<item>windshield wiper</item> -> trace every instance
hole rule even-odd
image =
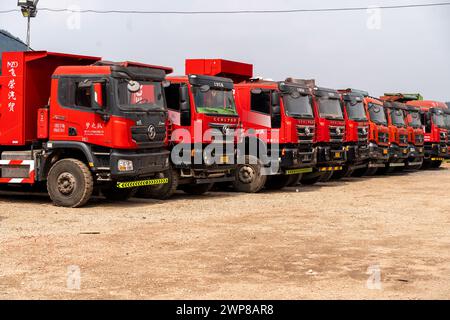
[[[308,118],[313,118],[314,116],[310,114],[302,113],[289,113],[288,115],[292,117]]]

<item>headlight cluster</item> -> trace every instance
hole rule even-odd
[[[119,160],[118,163],[118,171],[121,172],[127,172],[132,171],[134,170],[133,165],[133,161],[129,160]]]

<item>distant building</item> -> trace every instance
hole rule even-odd
[[[0,29],[0,73],[2,64],[1,63],[2,53],[5,51],[26,51],[27,47],[25,43],[18,38],[15,37],[8,32]]]

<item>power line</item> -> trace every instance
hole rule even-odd
[[[62,13],[66,12],[71,13],[82,13],[105,14],[168,14],[187,15],[210,14],[263,14],[286,13],[318,12],[328,12],[351,11],[364,11],[372,7],[347,7],[345,8],[326,8],[304,9],[261,10],[242,10],[220,11],[152,11],[130,10],[98,10],[90,9],[80,10],[64,8],[59,9],[55,8],[38,8],[39,11]],[[415,8],[449,6],[450,2],[444,2],[440,3],[416,4],[381,6],[374,6],[374,8],[381,9],[396,9]],[[16,12],[21,11],[18,9],[12,9],[8,10],[0,11],[0,14]]]

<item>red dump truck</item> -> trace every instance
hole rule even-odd
[[[345,130],[345,122],[341,102],[341,96],[337,90],[319,87],[316,86],[315,80],[295,79],[291,78],[286,81],[308,86],[310,90],[314,113],[315,131],[314,148],[317,159],[317,163],[313,172],[303,176],[301,180],[302,184],[312,184],[318,181],[325,182],[331,179],[333,175],[342,170],[346,160],[346,154],[344,146]]]
[[[364,103],[366,110],[367,117],[369,121],[369,164],[367,169],[361,174],[368,175],[375,175],[379,169],[384,169],[388,163],[389,159],[389,132],[388,123],[384,109],[383,102],[373,97],[368,96],[364,98]]]
[[[347,161],[342,171],[336,172],[333,177],[339,178],[352,175],[357,176],[363,176],[367,170],[370,161],[369,154],[369,122],[364,104],[364,99],[369,95],[365,91],[353,89],[346,89],[344,90],[338,90],[342,98],[344,118],[346,123],[344,143]]]
[[[99,189],[109,199],[125,199],[133,194],[137,187],[168,182],[164,179],[156,179],[156,174],[167,169],[169,164],[169,152],[166,147],[167,141],[166,126],[167,112],[163,89],[166,74],[172,72],[169,68],[129,62],[115,63],[104,61],[100,58],[40,51],[3,53],[2,74],[0,78],[0,122],[1,174],[0,183],[5,186],[17,185],[46,186],[49,194],[55,205],[67,207],[80,207],[90,199],[94,189]]]
[[[236,134],[239,127],[239,117],[236,110],[233,92],[234,88],[233,81],[226,78],[196,74],[197,70],[192,64],[194,62],[187,60],[186,65],[186,76],[174,76],[166,78],[171,84],[165,88],[169,117],[169,145],[172,152],[171,163],[171,168],[162,174],[160,178],[169,178],[169,183],[161,185],[144,187],[138,194],[141,196],[163,199],[167,199],[176,191],[177,187],[187,193],[197,195],[203,194],[211,189],[214,183],[233,182],[235,178],[236,159]]]
[[[264,188],[279,189],[289,185],[296,185],[303,174],[311,172],[315,162],[313,143],[315,133],[313,112],[308,88],[300,85],[261,79],[253,79],[253,65],[219,59],[194,59],[187,61],[187,73],[191,74],[226,77],[234,80],[236,105],[243,131],[241,138],[241,144],[244,148],[238,148],[236,178],[233,184],[236,190],[244,192],[257,192]]]
[[[425,158],[422,168],[439,168],[443,162],[444,158],[448,156],[447,142],[448,134],[445,123],[444,111],[445,103],[434,101],[414,100],[416,101],[408,101],[407,105],[420,108],[421,120],[425,133]]]

